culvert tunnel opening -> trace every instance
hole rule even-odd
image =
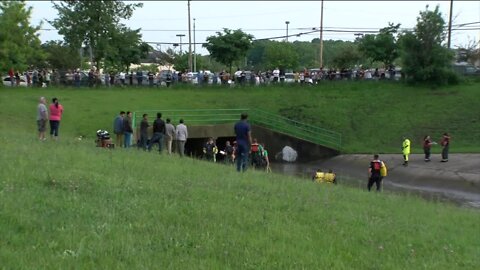
[[[209,138],[205,137],[206,138],[189,138],[186,143],[185,148],[185,150],[188,156],[192,156],[192,157],[201,159],[203,156],[203,148]],[[228,140],[232,146],[234,141],[235,141],[235,137],[217,137],[219,138],[214,138],[219,152],[224,150],[225,148],[226,143]],[[218,153],[216,157],[217,161],[222,161],[224,160],[224,156],[219,154]]]

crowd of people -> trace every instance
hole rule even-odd
[[[216,162],[219,157],[227,164],[239,164],[238,168],[246,169],[248,165],[258,169],[263,169],[271,173],[270,162],[268,156],[268,152],[264,144],[258,143],[256,139],[251,140],[249,131],[250,127],[246,120],[242,120],[235,126],[236,140],[232,142],[227,140],[222,150],[217,146],[216,141],[213,137],[208,138],[203,145],[201,158],[208,161]],[[161,154],[165,148],[168,154],[176,152],[181,156],[185,156],[185,145],[188,138],[188,129],[183,119],[180,119],[178,125],[174,126],[168,117],[165,122],[162,118],[162,113],[158,112],[154,121],[150,124],[148,118],[148,114],[143,114],[139,127],[138,139],[136,143],[137,147],[146,151],[151,151],[155,146]],[[134,130],[132,124],[132,112],[128,111],[121,111],[115,118],[113,122],[113,131],[115,135],[115,146],[122,148],[130,148],[133,144],[133,136]],[[152,128],[152,134],[149,138],[149,128]],[[244,132],[249,132],[246,137]]]
[[[279,68],[263,71],[251,71],[244,69],[238,69],[231,73],[225,70],[217,72],[211,72],[207,70],[201,70],[197,72],[168,70],[156,71],[145,71],[140,68],[126,71],[114,71],[98,70],[95,66],[85,71],[80,69],[63,71],[46,69],[30,68],[22,73],[11,68],[8,73],[11,86],[46,87],[53,85],[58,85],[79,87],[84,86],[92,87],[133,86],[148,86],[153,87],[168,86],[180,84],[211,85],[265,85],[279,83],[318,84],[323,81],[346,80],[369,80],[398,79],[399,72],[393,67],[386,69],[370,69],[366,68],[350,69],[314,69],[288,70]]]

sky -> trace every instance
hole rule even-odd
[[[192,41],[198,43],[205,42],[206,38],[225,28],[234,29],[240,29],[252,35],[257,39],[286,36],[287,20],[288,25],[289,43],[296,40],[303,41],[310,41],[314,38],[319,38],[319,32],[297,36],[297,34],[311,31],[315,28],[319,29],[321,14],[321,1],[206,1],[190,0]],[[355,40],[355,34],[367,31],[374,31],[387,26],[389,22],[401,24],[401,28],[413,29],[420,11],[425,10],[427,4],[432,11],[438,4],[445,20],[448,24],[450,1],[333,1],[325,0],[323,4],[323,40]],[[142,28],[142,40],[148,42],[171,43],[180,43],[180,38],[176,35],[185,34],[182,38],[182,51],[188,51],[188,5],[186,0],[180,1],[130,1],[130,3],[142,2],[144,6],[136,10],[131,18],[123,23],[133,29]],[[452,48],[480,40],[480,1],[462,1],[454,0],[453,5],[453,25],[472,23],[461,27],[468,30],[452,30]],[[58,16],[50,1],[27,1],[27,5],[33,7],[31,22],[36,25],[43,21],[40,37],[42,42],[50,40],[62,40],[62,38],[46,20],[52,20]],[[175,47],[171,44],[150,44],[154,47],[163,50],[173,48],[179,51],[180,47]],[[197,53],[208,54],[206,50],[199,45],[195,45]],[[330,32],[337,29],[344,32]],[[195,31],[192,30],[195,22]]]

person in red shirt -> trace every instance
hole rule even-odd
[[[442,151],[442,158],[441,162],[448,162],[448,158],[449,148],[450,140],[451,138],[448,133],[444,133],[441,141]]]
[[[15,73],[13,68],[10,68],[9,72],[8,73],[10,80],[11,85],[13,88],[14,84],[14,79]]]
[[[50,133],[51,137],[55,139],[56,141],[58,138],[58,133],[60,121],[63,113],[63,107],[59,102],[57,98],[53,98],[52,101],[53,103],[49,105],[50,113]]]

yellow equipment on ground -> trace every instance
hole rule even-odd
[[[335,183],[336,179],[336,177],[335,173],[328,173],[320,172],[316,172],[314,179],[315,182],[320,183]]]

